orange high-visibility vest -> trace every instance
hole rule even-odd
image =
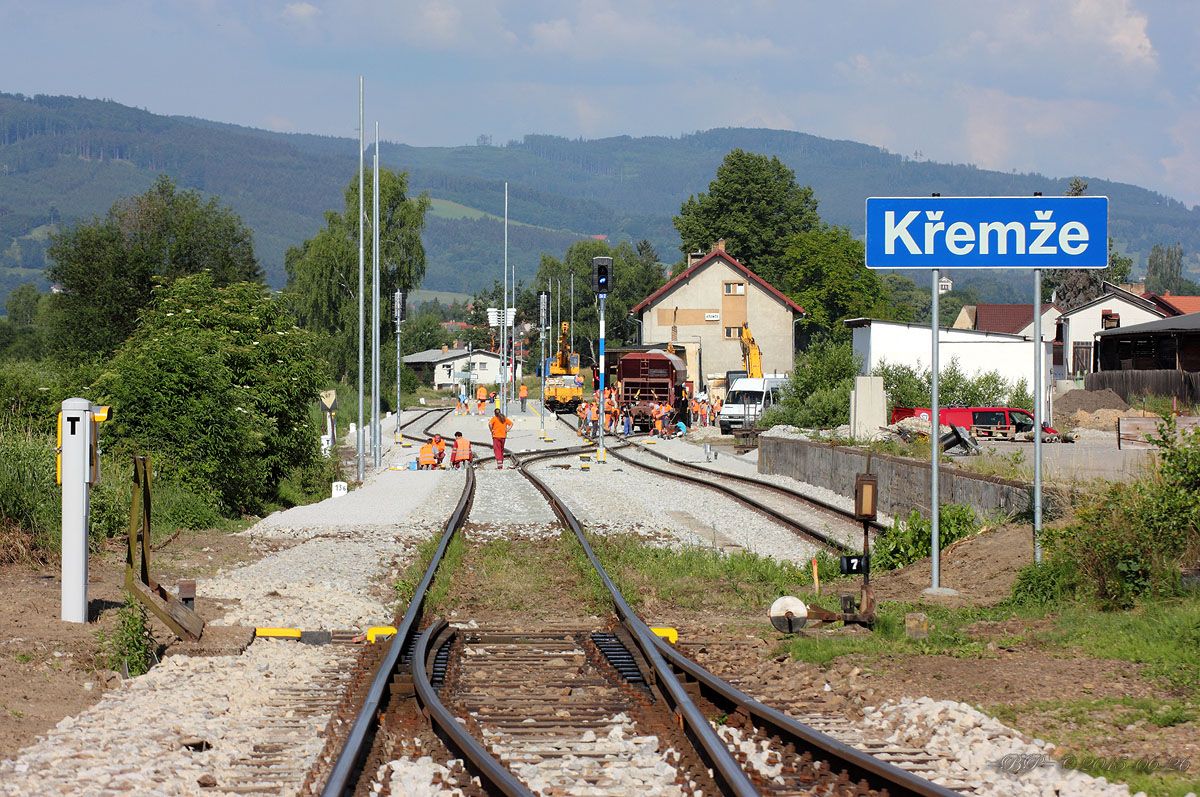
[[[455,438],[455,443],[452,458],[455,461],[467,461],[471,459],[471,445],[469,440],[463,437]]]
[[[519,398],[523,399],[528,397],[528,386],[524,384],[521,384],[519,390]]]
[[[444,454],[446,446],[445,440],[441,438],[435,438],[433,444],[437,450],[438,453]]]
[[[429,465],[431,466],[435,464],[434,446],[430,443],[426,443],[421,448],[419,452],[418,463],[422,466]]]
[[[477,388],[476,397],[479,401],[485,401],[488,397],[488,391],[482,385]]]
[[[493,438],[502,439],[506,438],[507,432],[513,425],[513,420],[506,418],[503,422],[497,417],[493,416],[489,421],[489,427]]]

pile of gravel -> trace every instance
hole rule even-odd
[[[1054,411],[1065,416],[1073,415],[1077,411],[1093,412],[1103,409],[1123,411],[1128,409],[1129,405],[1118,395],[1110,389],[1094,391],[1074,389],[1054,399]]]
[[[1028,741],[1011,728],[966,704],[921,697],[889,702],[865,710],[862,725],[883,735],[888,742],[916,747],[943,758],[934,765],[937,771],[932,777],[935,782],[952,778],[978,783],[976,794],[986,797],[1016,795],[1071,795],[1075,797],[1129,797],[1129,787],[1058,765],[1051,754],[1055,746],[1038,739]]]

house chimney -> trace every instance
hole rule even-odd
[[[449,349],[448,345],[443,344],[441,348],[442,352],[444,353],[448,353]]]
[[[721,237],[713,246],[712,252],[720,252],[724,253],[726,250],[725,243],[725,239]]]
[[[688,255],[688,259],[687,266],[690,267],[701,260],[706,256],[704,252],[698,250]]]

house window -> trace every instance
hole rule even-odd
[[[1102,329],[1111,329],[1120,327],[1120,318],[1119,314],[1106,310],[1102,312],[1101,321]]]
[[[743,282],[724,282],[724,295],[745,295],[746,284]]]
[[[724,326],[724,337],[727,339],[736,339],[740,338],[741,329],[737,326]]]

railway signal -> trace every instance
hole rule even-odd
[[[605,310],[607,294],[610,288],[610,273],[613,261],[611,257],[599,256],[593,258],[593,285],[599,300],[599,376],[597,412],[599,417],[598,430],[598,462],[605,462],[604,431],[604,414],[606,410],[605,385],[606,378],[605,346]]]

